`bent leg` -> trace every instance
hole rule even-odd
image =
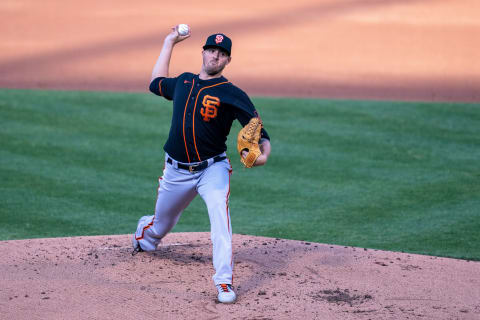
[[[155,209],[155,215],[142,217],[139,221],[135,235],[135,239],[139,241],[141,248],[146,251],[154,251],[163,237],[175,226],[179,219],[183,210],[187,207],[197,194],[195,187],[195,181],[189,173],[174,169],[171,165],[167,164],[164,172],[164,176],[159,181],[158,194]]]

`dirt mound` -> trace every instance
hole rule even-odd
[[[211,247],[208,233],[174,233],[168,235],[156,252],[131,255],[130,235],[23,240],[0,242],[1,265],[0,312],[7,319],[265,319],[404,319],[408,318],[435,319],[478,319],[480,315],[480,279],[480,263],[460,260],[296,241],[239,235],[233,237],[235,259],[234,282],[238,295],[237,303],[230,305],[216,303],[216,292],[211,278],[213,274]]]

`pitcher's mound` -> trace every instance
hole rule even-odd
[[[480,319],[480,263],[459,260],[295,241],[240,235],[234,235],[235,277],[234,282],[239,300],[231,306],[216,303],[216,291],[212,283],[213,268],[209,233],[174,233],[168,235],[156,252],[131,255],[130,235],[23,240],[0,242],[0,254],[2,261],[0,267],[0,311],[4,319],[408,319]]]

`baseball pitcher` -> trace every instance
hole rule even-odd
[[[243,127],[237,135],[237,149],[242,163],[248,168],[265,164],[271,151],[270,139],[256,110],[247,94],[227,80],[222,74],[225,67],[231,62],[232,42],[230,38],[221,33],[210,35],[203,46],[202,56],[203,60],[199,74],[185,72],[176,77],[169,77],[169,67],[172,51],[176,44],[190,37],[190,30],[179,30],[177,25],[165,38],[161,52],[153,69],[150,87],[151,92],[173,102],[173,112],[169,136],[164,146],[165,156],[165,168],[159,182],[158,194],[154,215],[141,217],[132,240],[134,250],[132,254],[143,251],[153,251],[168,232],[175,226],[183,211],[198,193],[206,203],[211,227],[211,237],[213,249],[213,265],[215,269],[213,280],[218,292],[218,300],[223,303],[232,303],[237,299],[232,285],[233,277],[232,232],[229,205],[231,166],[226,154],[226,140],[234,120],[237,119]]]

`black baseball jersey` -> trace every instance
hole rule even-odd
[[[258,116],[254,106],[247,94],[223,77],[206,80],[201,80],[198,75],[190,73],[184,73],[177,77],[171,78],[160,77],[153,80],[150,85],[150,91],[169,100],[173,100],[173,112],[171,126],[168,139],[164,146],[164,150],[177,161],[186,163],[202,161],[220,154],[227,150],[226,141],[234,120],[238,119],[242,126],[246,125],[251,118]],[[270,139],[267,132],[262,128],[262,138]]]

